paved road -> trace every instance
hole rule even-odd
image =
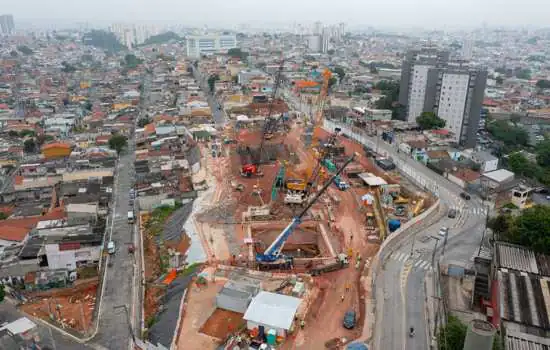
[[[375,329],[374,349],[415,349],[422,350],[427,349],[430,333],[426,315],[426,302],[430,303],[434,301],[426,299],[426,286],[430,295],[435,285],[425,285],[425,280],[432,281],[432,256],[435,263],[457,262],[468,263],[478,252],[483,233],[486,208],[479,199],[473,197],[471,201],[465,201],[460,198],[461,189],[421,164],[402,154],[398,154],[394,146],[373,137],[368,139],[369,145],[378,152],[392,157],[404,174],[412,180],[439,196],[441,203],[441,220],[429,226],[397,247],[383,267],[383,272],[377,277],[376,286],[383,289],[382,293],[383,297],[377,297],[376,304],[377,315]],[[310,108],[286,91],[290,105],[307,114]],[[445,250],[443,255],[443,240],[438,231],[443,226],[449,228]],[[459,214],[455,219],[447,218],[446,213],[451,208],[458,210]],[[415,337],[409,337],[409,327],[415,327]],[[431,254],[436,247],[435,256]]]
[[[194,68],[193,73],[194,77],[199,84],[200,88],[205,94],[207,98],[207,101],[212,111],[214,121],[217,126],[224,126],[226,121],[226,117],[224,111],[219,108],[221,106],[219,101],[210,93],[207,81],[208,77],[202,74],[198,68]]]

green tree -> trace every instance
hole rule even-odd
[[[431,112],[423,112],[420,116],[416,118],[416,121],[419,126],[422,130],[425,130],[440,129],[445,127],[446,121],[438,117],[435,113]]]
[[[105,50],[110,53],[120,51],[125,49],[126,47],[120,43],[115,34],[104,30],[93,30],[83,35],[83,44],[94,46]]]
[[[27,153],[32,153],[35,151],[36,147],[36,143],[34,139],[30,138],[24,141],[24,151]]]
[[[500,76],[498,76],[494,79],[496,80],[496,84],[498,85],[502,85],[504,81],[504,79]]]
[[[19,45],[21,46],[17,46],[17,50],[25,55],[32,55],[34,53],[32,49],[25,45]]]
[[[167,32],[152,36],[145,40],[146,41],[142,44],[143,46],[150,45],[155,45],[160,44],[167,43],[171,41],[179,41],[183,39],[180,36],[175,33],[171,31]]]
[[[550,89],[550,81],[548,80],[542,79],[537,81],[536,86],[541,89]]]
[[[10,52],[10,56],[14,58],[19,56],[18,52],[16,50],[13,50]]]
[[[19,134],[21,137],[31,136],[31,137],[36,135],[34,134],[36,134],[34,130],[26,129],[22,130]]]
[[[138,125],[141,129],[142,128],[146,125],[150,123],[150,119],[147,117],[143,117],[138,120]]]
[[[467,326],[464,324],[456,317],[451,315],[448,319],[446,325],[439,330],[438,337],[439,350],[463,350],[464,344],[465,339],[467,331]]]
[[[209,89],[212,94],[215,90],[215,82],[219,80],[219,76],[216,74],[214,74],[210,76],[207,81],[209,88]]]
[[[125,67],[131,69],[135,68],[140,64],[144,61],[138,58],[133,54],[126,54],[124,58],[124,63]]]
[[[531,79],[531,70],[529,69],[518,69],[515,74],[516,78],[521,79],[527,80]]]
[[[8,218],[10,216],[4,212],[0,212],[0,220],[4,220]]]
[[[331,77],[328,82],[328,85],[329,89],[338,82],[338,79],[335,77]]]
[[[0,302],[4,301],[5,297],[5,286],[0,284]]]
[[[533,207],[523,210],[521,214],[515,218],[509,231],[502,237],[507,241],[527,247],[537,252],[548,254],[550,253],[550,207],[543,205],[535,205]]]
[[[327,52],[327,54],[331,56],[334,55],[335,51],[334,49],[329,49]]]
[[[523,146],[527,144],[529,138],[528,134],[526,130],[518,126],[512,125],[508,122],[503,120],[497,120],[487,125],[487,129],[492,136],[496,139],[502,142],[506,145],[511,146]]]
[[[490,218],[488,221],[488,227],[492,230],[496,237],[500,238],[501,237],[508,233],[512,224],[512,219],[510,215],[499,215],[496,217]]]
[[[346,74],[343,68],[341,67],[337,67],[333,69],[333,71],[337,76],[338,74],[338,81],[341,82],[342,82]]]
[[[120,153],[127,145],[127,138],[123,135],[119,134],[115,134],[109,139],[108,143],[110,148],[117,151],[117,153]]]
[[[228,50],[227,55],[233,57],[238,57],[241,61],[245,61],[249,55],[249,53],[247,52],[242,51],[240,48],[232,48]]]
[[[550,167],[550,140],[544,140],[537,145],[536,149],[537,163],[542,166],[546,167]]]
[[[508,156],[508,166],[512,172],[513,172],[518,175],[523,175],[527,170],[528,172],[530,167],[530,163],[529,161],[522,153],[516,152]]]

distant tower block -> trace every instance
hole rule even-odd
[[[494,338],[496,330],[491,323],[481,320],[474,320],[469,324],[464,345],[463,350],[492,350]]]

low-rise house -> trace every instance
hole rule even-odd
[[[244,315],[243,319],[247,321],[247,329],[250,331],[256,331],[262,334],[267,334],[274,332],[276,337],[286,337],[293,325],[296,313],[301,303],[301,299],[289,296],[269,292],[261,291],[252,300]]]
[[[448,180],[456,184],[464,189],[473,189],[479,187],[480,180],[480,173],[467,168],[459,169],[449,172],[447,175]]]
[[[479,151],[471,153],[470,157],[473,162],[479,165],[481,173],[485,173],[497,170],[498,168],[498,162],[499,162],[498,158],[485,151]]]
[[[487,195],[500,192],[507,189],[513,182],[515,175],[514,173],[505,169],[501,169],[490,172],[484,173],[480,179],[480,183],[482,188],[482,192],[487,194]]]

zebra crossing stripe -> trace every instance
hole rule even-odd
[[[400,258],[398,260],[401,262],[403,262],[407,260],[408,256],[406,254],[402,253],[400,253]]]
[[[418,267],[418,265],[419,265],[424,261],[420,260],[418,261],[414,264],[414,267]]]
[[[423,261],[421,265],[420,264],[420,268],[425,269],[423,270],[427,270],[427,268],[429,268],[430,263],[426,261]]]

